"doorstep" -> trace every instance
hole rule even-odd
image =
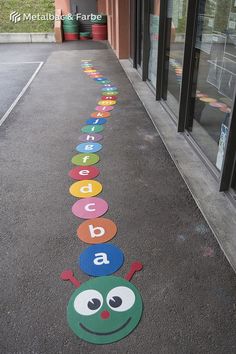
[[[146,83],[142,81],[136,69],[133,68],[129,60],[120,60],[121,65],[148,113],[150,118],[158,132],[170,155],[203,215],[216,238],[227,259],[236,272],[236,209],[226,194],[219,192],[219,185],[197,153],[187,141],[184,133],[177,133],[176,126],[160,102],[155,101],[154,95]]]

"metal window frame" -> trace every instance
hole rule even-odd
[[[166,42],[166,37],[167,15],[167,11],[168,1],[164,0],[160,0],[160,11],[159,32],[158,51],[157,55],[158,55],[157,66],[157,70],[156,91],[156,100],[166,99],[164,97],[165,72],[165,64]]]
[[[150,30],[149,32],[150,24],[150,20],[149,16],[150,8],[150,0],[142,0],[143,12],[143,17],[144,15],[143,22],[144,26],[143,31],[143,59],[142,76],[142,80],[145,81],[148,79],[148,67],[149,61],[150,41]]]
[[[133,36],[130,36],[130,41],[134,42],[133,43],[133,51],[134,57],[129,59],[132,59],[132,64],[135,69],[137,68],[137,31],[138,33],[137,26],[137,0],[131,0],[130,1],[130,16],[134,16],[133,23]],[[133,7],[134,13],[131,12],[132,7],[131,6],[131,2],[133,1]]]
[[[183,73],[181,89],[178,123],[177,131],[189,135],[187,128],[191,127],[194,115],[194,111],[196,90],[196,76],[198,73],[196,59],[196,50],[195,45],[196,41],[198,12],[199,8],[200,0],[189,0],[188,3],[186,27],[186,34],[184,50],[183,65]],[[148,78],[149,49],[150,48],[149,29],[150,22],[149,21],[150,0],[137,0],[135,2],[136,6],[134,24],[134,56],[133,67],[141,71],[138,62],[138,54],[140,50],[141,40],[141,15],[140,7],[142,2],[144,1],[144,5],[143,52],[143,63],[141,75],[145,82]],[[168,0],[160,0],[160,12],[159,33],[157,69],[157,77],[155,93],[156,95],[156,100],[166,100],[166,69],[165,65],[167,45],[166,40]],[[233,103],[226,149],[221,174],[215,175],[219,182],[219,191],[226,191],[231,188],[232,178],[236,168],[236,97]]]
[[[142,7],[142,0],[137,0],[136,3],[136,27],[137,31],[136,40],[136,68],[137,70],[140,66],[140,62],[141,46],[141,33],[142,29],[141,25]]]
[[[224,158],[223,165],[221,172],[220,181],[220,192],[224,192],[230,189],[232,184],[232,182],[233,174],[236,173],[235,169],[236,169],[235,161],[236,155],[236,93],[234,96],[233,107],[230,119],[229,130]]]
[[[183,68],[183,72],[181,90],[179,111],[178,126],[178,132],[184,132],[189,125],[190,119],[193,120],[193,116],[195,101],[196,86],[194,84],[195,58],[195,47],[197,28],[197,21],[199,4],[199,0],[189,0],[187,13],[186,32],[184,52]]]

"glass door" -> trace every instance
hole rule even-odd
[[[164,87],[163,89],[164,93],[163,98],[166,99],[168,105],[177,118],[179,113],[179,107],[181,87],[182,82],[183,62],[185,40],[186,24],[187,14],[188,0],[168,0],[167,10],[166,31],[166,42],[165,65],[165,74]]]
[[[156,88],[157,75],[157,71],[158,49],[159,33],[160,11],[160,0],[150,0],[149,3],[149,50],[148,71],[148,79],[154,88]]]
[[[200,0],[197,22],[197,35],[194,52],[195,54],[195,66],[193,95],[193,118],[188,123],[188,129],[191,135],[203,152],[216,168],[219,172],[222,170],[223,163],[228,134],[233,98],[235,97],[236,75],[236,0]]]

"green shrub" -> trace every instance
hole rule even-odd
[[[9,17],[11,12],[16,11],[21,14],[25,13],[38,15],[36,14],[44,15],[48,13],[55,14],[54,0],[0,0],[0,33],[6,32],[10,33],[17,32],[17,33],[24,32],[53,32],[54,22],[53,20],[44,21],[40,20],[34,21],[22,21],[15,23],[11,22]]]

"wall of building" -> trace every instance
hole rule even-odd
[[[98,13],[102,13],[105,14],[106,12],[106,0],[98,0],[97,3]]]
[[[83,13],[92,12],[96,12],[95,9],[96,7],[98,13],[107,14],[108,20],[107,24],[108,28],[108,40],[111,46],[119,59],[125,59],[129,57],[130,37],[130,26],[129,28],[130,20],[130,0],[71,0],[55,0],[55,5],[56,9],[61,9],[63,16],[75,10],[76,5],[79,12]]]
[[[107,13],[108,19],[108,40],[111,46],[114,50],[116,54],[119,59],[125,59],[129,57],[130,30],[129,25],[130,21],[129,18],[129,14],[130,0],[98,0],[98,6],[99,12]]]
[[[56,9],[61,9],[63,15],[67,15],[71,11],[70,0],[55,0],[55,9],[58,10]]]

